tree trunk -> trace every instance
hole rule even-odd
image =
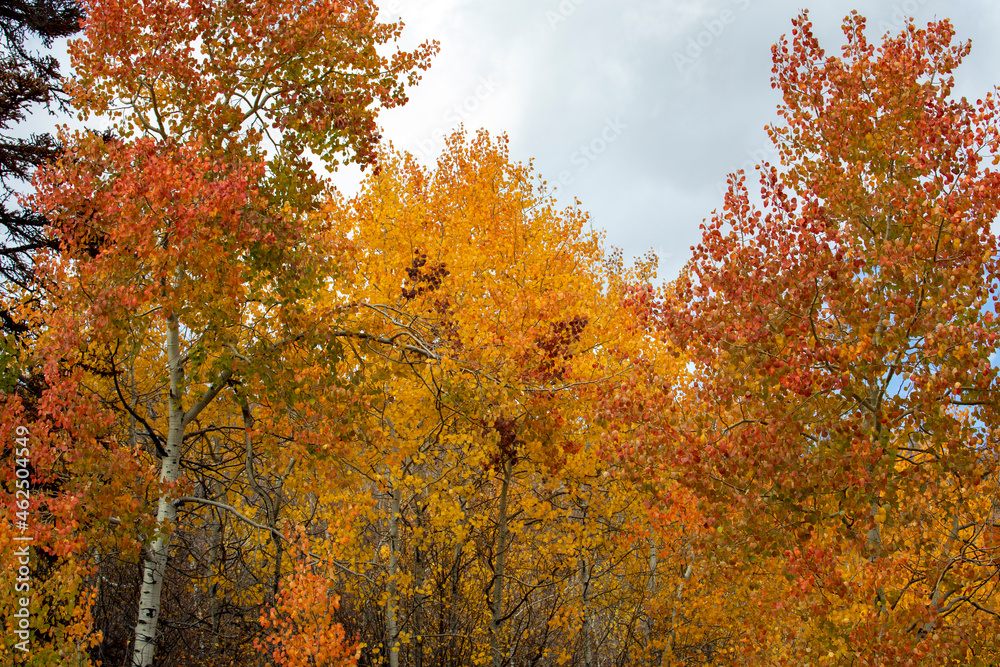
[[[686,582],[691,578],[693,572],[694,554],[690,544],[685,544],[685,550],[688,559],[687,566],[681,579],[678,583],[675,595],[675,603],[672,612],[670,626],[670,638],[669,651],[665,651],[662,657],[661,664],[667,664],[667,660],[669,655],[676,651],[677,637],[677,629],[676,625],[678,612],[680,607],[683,602],[683,593]]]
[[[458,596],[459,581],[463,555],[463,547],[468,539],[467,535],[465,539],[457,541],[455,545],[450,576],[450,587],[447,605],[447,664],[458,665],[458,653],[455,640],[458,632],[458,621],[455,607]],[[467,524],[466,501],[462,499],[461,504],[462,513],[461,526]]]
[[[424,667],[424,655],[423,636],[424,632],[423,621],[424,588],[426,584],[426,579],[423,554],[418,541],[415,547],[415,584],[413,610],[412,614],[414,619],[413,630],[416,637],[414,663],[414,667]],[[418,505],[416,519],[418,528],[422,528],[423,522],[424,507]]]
[[[574,517],[581,525],[581,537],[582,543],[578,545],[580,552],[578,557],[579,571],[579,580],[581,588],[581,622],[580,639],[583,645],[583,667],[593,667],[594,661],[592,639],[592,624],[589,603],[589,593],[592,577],[593,563],[588,563],[586,539],[588,534],[587,527],[588,501],[582,494],[584,488],[581,486],[577,501],[578,509],[573,509]]]
[[[180,353],[179,317],[172,313],[167,319],[166,347],[169,379],[168,406],[168,430],[161,462],[160,482],[170,485],[179,479],[185,428],[218,394],[232,376],[232,369],[222,372],[211,387],[185,412],[183,405],[184,379],[184,362]],[[156,537],[148,549],[144,564],[132,663],[133,667],[150,667],[154,657],[163,582],[168,557],[169,539],[168,534],[176,520],[176,507],[172,499],[165,493],[158,500]]]
[[[503,584],[505,564],[507,523],[507,501],[513,465],[509,460],[504,464],[503,477],[499,501],[494,574],[491,611],[490,636],[493,667],[501,667],[503,661],[499,633],[503,609]]]
[[[580,565],[581,569],[580,573],[582,592],[581,594],[582,616],[581,638],[584,645],[584,667],[594,667],[594,663],[590,611],[588,603],[588,598],[592,575],[593,565],[588,565],[586,558],[580,558]]]
[[[387,646],[390,667],[398,667],[399,663],[398,630],[397,621],[396,579],[398,564],[398,525],[400,509],[399,491],[391,488],[390,492],[391,504],[391,511],[389,521],[390,560],[389,565],[386,605],[385,610],[387,638]]]
[[[176,519],[176,508],[169,497],[165,494],[159,498],[157,517],[157,535],[149,549],[144,565],[132,664],[136,667],[150,667],[153,660],[161,604],[160,600],[168,553],[169,539],[167,532]],[[181,401],[181,393],[183,389],[183,369],[180,356],[179,323],[176,314],[168,317],[167,344],[167,355],[169,374],[168,417],[168,432],[165,445],[165,455],[161,460],[161,483],[175,483],[179,477],[184,430],[184,413]]]
[[[280,508],[281,484],[276,489],[272,488],[274,495],[267,493],[257,479],[254,470],[254,453],[252,431],[254,420],[249,402],[246,397],[237,393],[237,399],[239,403],[244,422],[245,442],[245,454],[244,469],[249,483],[264,505],[266,524],[270,530],[270,537],[275,549],[275,564],[269,596],[268,603],[273,606],[275,602],[280,583],[283,551],[283,544],[278,534],[277,521]]]
[[[650,602],[654,599],[656,592],[657,581],[658,547],[655,540],[651,540],[649,551],[649,578],[647,584],[647,598]],[[653,621],[647,610],[645,615],[643,633],[644,647],[648,653],[649,650],[650,635]]]
[[[213,522],[211,546],[209,552],[209,574],[217,580],[222,578],[225,566],[225,550],[224,546],[225,530],[225,518],[222,510],[217,508],[210,508],[213,516],[218,518]],[[218,655],[220,646],[219,635],[220,608],[217,584],[213,583],[209,588],[210,602],[210,614],[212,633],[212,656]],[[227,485],[215,479],[212,490],[215,499],[228,505]],[[210,442],[213,461],[221,470],[222,457],[218,453],[218,441],[211,437]]]
[[[930,619],[922,625],[922,631],[926,634],[932,633],[935,629],[938,615],[941,611],[941,606],[944,595],[943,580],[945,575],[952,565],[950,549],[952,543],[958,543],[960,539],[960,519],[957,507],[952,518],[952,528],[941,549],[941,555],[939,559],[938,572],[935,573],[935,583],[930,602]]]

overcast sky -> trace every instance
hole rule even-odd
[[[633,257],[652,249],[660,256],[660,278],[672,279],[690,255],[689,247],[699,239],[698,225],[721,203],[725,174],[773,153],[763,127],[774,120],[778,94],[770,88],[770,45],[791,29],[791,20],[802,7],[809,7],[817,36],[829,54],[840,53],[842,19],[854,8],[867,17],[871,36],[898,31],[908,13],[924,25],[932,19],[951,18],[961,39],[972,39],[973,52],[956,74],[958,92],[975,100],[1000,83],[1000,3],[989,0],[895,0],[858,2],[763,0],[382,0],[383,12],[406,21],[405,43],[413,44],[427,38],[439,39],[442,50],[405,107],[382,114],[385,138],[431,165],[443,145],[441,137],[462,122],[471,132],[479,127],[508,134],[515,159],[534,159],[535,167],[567,203],[577,196],[597,227],[607,230],[608,242]],[[355,180],[349,172],[336,177],[342,189],[350,190]]]
[[[471,132],[480,127],[509,134],[514,159],[530,160],[567,205],[578,197],[598,228],[606,230],[608,242],[633,257],[653,249],[660,258],[660,279],[673,279],[690,255],[690,246],[699,240],[698,226],[721,202],[726,174],[774,155],[763,126],[776,120],[777,92],[770,88],[770,46],[791,28],[791,20],[802,7],[809,7],[816,34],[829,54],[840,53],[842,19],[855,8],[868,18],[870,38],[901,29],[905,15],[913,15],[921,26],[934,19],[951,18],[961,39],[972,39],[973,52],[956,74],[957,93],[976,99],[1000,84],[1000,4],[994,0],[908,0],[860,1],[722,0],[380,0],[386,18],[401,17],[407,24],[402,44],[408,48],[426,39],[439,39],[442,50],[405,107],[382,113],[384,137],[431,166],[443,146],[443,137],[461,123]],[[338,186],[349,193],[356,190],[357,172],[348,168],[335,175]]]

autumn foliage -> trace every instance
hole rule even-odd
[[[683,347],[698,370],[697,405],[713,406],[682,426],[684,439],[673,456],[691,485],[719,504],[718,520],[727,539],[745,542],[747,565],[769,556],[764,568],[796,579],[787,597],[772,609],[788,627],[749,629],[746,649],[768,663],[801,662],[811,652],[832,662],[856,660],[856,664],[898,664],[911,660],[989,664],[994,647],[996,570],[988,549],[996,486],[996,302],[998,247],[991,226],[1000,206],[1000,175],[993,167],[998,147],[996,97],[974,102],[951,99],[952,73],[970,46],[953,44],[953,30],[946,20],[919,30],[912,24],[877,48],[865,38],[863,18],[854,14],[844,24],[847,43],[840,58],[828,58],[813,37],[807,14],[796,20],[792,38],[774,46],[774,85],[783,92],[782,123],[768,128],[783,164],[760,167],[760,205],[753,204],[742,175],[732,177],[724,209],[712,217],[662,319],[666,335]]]
[[[998,99],[954,99],[952,74],[969,51],[945,20],[869,42],[862,16],[848,16],[841,55],[824,53],[804,12],[772,52],[780,121],[768,128],[781,160],[758,167],[759,196],[738,173],[680,277],[656,288],[654,256],[626,266],[578,205],[561,206],[531,166],[512,159],[507,137],[456,132],[432,167],[378,140],[377,111],[401,104],[437,45],[386,55],[403,26],[380,22],[373,2],[206,2],[169,0],[135,11],[134,3],[90,0],[69,91],[81,113],[110,115],[116,129],[105,135],[64,132],[65,150],[36,174],[30,206],[46,219],[50,246],[32,288],[5,292],[3,309],[38,332],[17,349],[5,372],[18,376],[0,405],[3,461],[15,459],[21,425],[31,433],[32,649],[24,664],[352,666],[356,665],[995,665],[1000,532],[996,444],[999,247],[991,226],[1000,208]],[[353,198],[337,192],[317,167],[347,161],[372,166]],[[17,523],[0,522],[0,586],[14,588]],[[13,463],[0,476],[10,517],[18,507]],[[7,651],[13,650],[14,602],[0,597]]]

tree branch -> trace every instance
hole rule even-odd
[[[220,374],[215,383],[203,394],[199,400],[186,411],[183,417],[182,424],[186,426],[197,417],[200,413],[216,396],[226,385],[233,374],[233,370],[229,369]]]

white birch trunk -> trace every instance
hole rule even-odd
[[[649,551],[649,576],[646,593],[648,601],[652,601],[656,593],[657,579],[658,547],[655,541],[651,541]],[[645,615],[643,633],[644,643],[644,647],[648,652],[650,645],[650,636],[653,620],[649,615],[647,610]]]
[[[168,556],[169,538],[167,534],[176,520],[176,507],[169,495],[165,494],[158,499],[157,522],[157,535],[147,552],[147,559],[144,564],[132,663],[133,667],[150,667],[153,662],[161,604],[160,600]],[[185,428],[218,394],[232,376],[232,370],[223,371],[212,386],[185,412],[183,405],[184,379],[183,360],[180,353],[180,328],[178,315],[169,315],[167,321],[167,334],[166,345],[169,379],[168,408],[168,430],[162,459],[160,480],[164,483],[175,483],[179,478]]]
[[[157,536],[149,548],[144,565],[132,663],[134,667],[150,667],[153,660],[161,604],[160,600],[168,553],[169,537],[164,533],[176,520],[176,508],[168,496],[164,495],[159,498],[157,516]],[[161,461],[161,482],[172,483],[179,478],[184,429],[184,413],[181,401],[181,393],[183,389],[183,370],[180,358],[179,323],[176,314],[168,317],[167,352],[169,375],[168,420],[168,432],[165,445],[166,454]]]

